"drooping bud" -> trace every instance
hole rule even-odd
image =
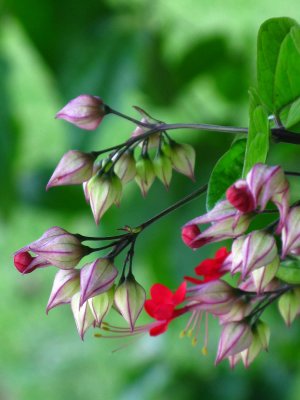
[[[77,126],[82,129],[88,130],[92,130],[96,129],[101,122],[104,116],[107,114],[107,110],[101,98],[94,96],[84,94],[77,97],[73,99],[69,102],[56,114],[56,118],[65,120]]]
[[[228,284],[224,281],[220,280],[215,280],[199,285],[195,286],[189,290],[191,294],[190,300],[195,301],[198,305],[199,310],[207,311],[215,315],[222,315],[227,313],[231,310],[233,303],[235,303],[237,299],[235,289]]]
[[[23,274],[27,274],[32,272],[36,269],[46,267],[51,265],[51,263],[43,258],[44,257],[38,256],[32,257],[28,251],[18,251],[14,256],[14,264],[17,270]]]
[[[238,180],[231,186],[227,189],[226,193],[226,197],[229,202],[238,210],[245,213],[249,212],[254,211],[255,207],[255,201],[253,196],[246,181],[244,180]]]
[[[94,323],[94,317],[89,306],[87,302],[85,303],[80,307],[80,294],[78,291],[72,298],[71,302],[71,306],[78,333],[83,341],[85,333],[90,326]]]
[[[287,254],[290,254],[298,256],[300,255],[300,207],[294,207],[290,209],[290,210],[287,216],[284,226],[282,230],[282,258],[285,258]]]
[[[155,177],[155,173],[152,161],[151,160],[148,155],[147,153],[146,155],[142,155],[136,164],[136,174],[135,179],[137,183],[141,190],[143,196],[145,197],[147,194],[154,181]]]
[[[90,248],[86,246],[82,245],[81,241],[75,236],[65,231],[61,230],[66,233],[59,233],[45,238],[45,234],[38,240],[32,243],[27,246],[29,250],[35,253],[40,256],[45,260],[49,262],[50,264],[63,269],[67,269],[74,268],[82,258],[90,252]],[[55,229],[56,227],[51,229]]]
[[[272,280],[275,276],[278,270],[280,264],[280,260],[278,256],[276,256],[271,263],[258,269],[253,270],[251,274],[256,290],[258,294],[261,294],[267,286]]]
[[[70,303],[72,298],[74,294],[78,292],[80,287],[80,270],[70,269],[72,270],[59,270],[56,275],[54,281],[52,289],[48,303],[46,309],[46,314],[53,308],[62,304]]]
[[[170,158],[174,169],[180,173],[185,175],[194,180],[195,153],[194,149],[191,145],[187,144],[180,144],[176,142],[172,141],[170,144]]]
[[[144,306],[146,295],[144,288],[136,281],[132,274],[126,278],[116,289],[114,297],[114,301],[115,305],[129,325],[133,332],[135,323]]]
[[[186,226],[198,224],[202,224],[213,223],[224,220],[228,217],[235,217],[237,213],[236,209],[226,200],[219,202],[207,213],[203,215],[197,217],[193,219],[184,225]]]
[[[223,325],[216,358],[216,364],[220,363],[226,357],[235,355],[241,352],[246,349],[251,345],[253,337],[250,326],[244,322],[231,322]]]
[[[107,210],[111,207],[114,202],[119,201],[122,193],[122,185],[120,179],[114,174],[108,174],[96,175],[91,178],[88,183],[88,192],[92,211],[96,224],[98,224],[101,218]]]
[[[133,153],[133,151],[129,150],[122,154],[123,155],[119,158],[114,167],[114,171],[116,175],[120,178],[124,185],[130,181],[135,178],[136,172],[136,168],[135,161]]]
[[[267,265],[271,263],[278,254],[277,248],[275,240],[273,236],[262,231],[252,231],[249,235],[245,236],[244,242],[242,248],[243,257],[242,276],[243,280],[248,274],[254,270]]]
[[[198,248],[208,243],[218,242],[223,240],[237,237],[244,233],[248,229],[251,219],[250,214],[242,214],[237,217],[235,216],[227,216],[214,223],[209,227],[198,235],[195,238],[193,243],[198,243]]]
[[[259,354],[261,350],[266,350],[268,346],[270,335],[270,330],[268,326],[264,322],[259,320],[252,328],[253,339],[251,345],[245,350],[241,352],[242,362],[247,369],[249,366]]]
[[[89,299],[88,302],[95,319],[95,324],[99,327],[101,327],[101,324],[103,320],[106,316],[110,310],[113,304],[114,298],[114,293],[115,289],[113,285],[109,290],[105,292],[95,296]]]
[[[239,299],[232,303],[232,304],[228,312],[222,313],[219,320],[221,325],[222,324],[232,322],[237,322],[242,320],[249,315],[253,308],[251,304],[246,301],[243,300],[243,299]]]
[[[154,170],[156,175],[168,190],[170,183],[172,176],[172,164],[170,158],[164,154],[162,150],[159,150],[156,155],[153,161]]]
[[[95,160],[95,156],[91,153],[85,153],[75,150],[70,150],[64,155],[57,166],[48,183],[46,189],[55,186],[80,184],[90,179],[93,173],[93,165]]]
[[[294,288],[287,292],[282,295],[281,296],[278,303],[279,311],[287,326],[290,326],[292,322],[293,322],[300,310],[300,288]]]
[[[101,293],[105,292],[111,288],[118,273],[117,269],[109,258],[99,258],[92,262],[84,265],[81,270],[80,279],[81,294],[80,305],[84,303],[90,298],[95,296]]]

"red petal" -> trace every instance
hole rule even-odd
[[[206,275],[211,273],[219,269],[221,265],[222,264],[214,259],[205,259],[207,260],[203,260],[196,268],[195,266],[195,273],[198,275]]]
[[[230,253],[230,252],[227,251],[226,247],[223,247],[219,249],[215,254],[215,259],[222,259],[222,262],[227,258]]]
[[[155,284],[151,287],[150,292],[152,299],[157,303],[168,303],[172,301],[173,295],[172,291],[170,289],[163,285],[159,283],[158,283],[156,284]]]
[[[184,278],[185,280],[195,284],[199,284],[203,283],[203,280],[202,280],[195,278],[187,276],[184,276]]]
[[[186,282],[182,282],[181,284],[176,291],[173,296],[173,302],[174,306],[179,304],[184,301],[186,293],[186,286],[187,286]]]
[[[150,329],[149,334],[150,332],[150,336],[156,336],[161,334],[167,331],[168,327],[168,325],[170,321],[166,321],[161,324],[154,327]]]
[[[156,318],[155,315],[156,315],[156,311],[158,306],[153,300],[146,300],[144,304],[145,311],[147,312],[149,316],[153,317],[151,318]]]

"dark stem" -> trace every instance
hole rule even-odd
[[[205,185],[199,188],[195,191],[190,194],[177,202],[171,206],[161,212],[148,220],[140,225],[137,229],[141,228],[139,229],[143,230],[144,229],[159,219],[177,209],[206,192],[208,186],[206,183]]]
[[[290,171],[285,171],[283,172],[287,175],[294,176],[300,176],[300,172]]]

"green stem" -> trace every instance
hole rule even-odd
[[[171,206],[161,212],[148,220],[140,225],[135,229],[140,229],[141,231],[159,219],[175,210],[179,208],[185,204],[198,197],[207,191],[207,189],[208,185],[206,183],[205,185],[199,188],[195,191],[190,194],[177,202]]]

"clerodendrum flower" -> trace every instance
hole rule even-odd
[[[175,308],[185,300],[186,290],[186,284],[184,281],[174,293],[170,289],[160,283],[153,285],[150,291],[151,299],[145,301],[145,305],[144,306],[147,313],[153,318],[161,323],[151,328],[149,332],[151,336],[155,336],[164,333],[167,329],[170,322],[175,318],[182,314],[182,310]]]

